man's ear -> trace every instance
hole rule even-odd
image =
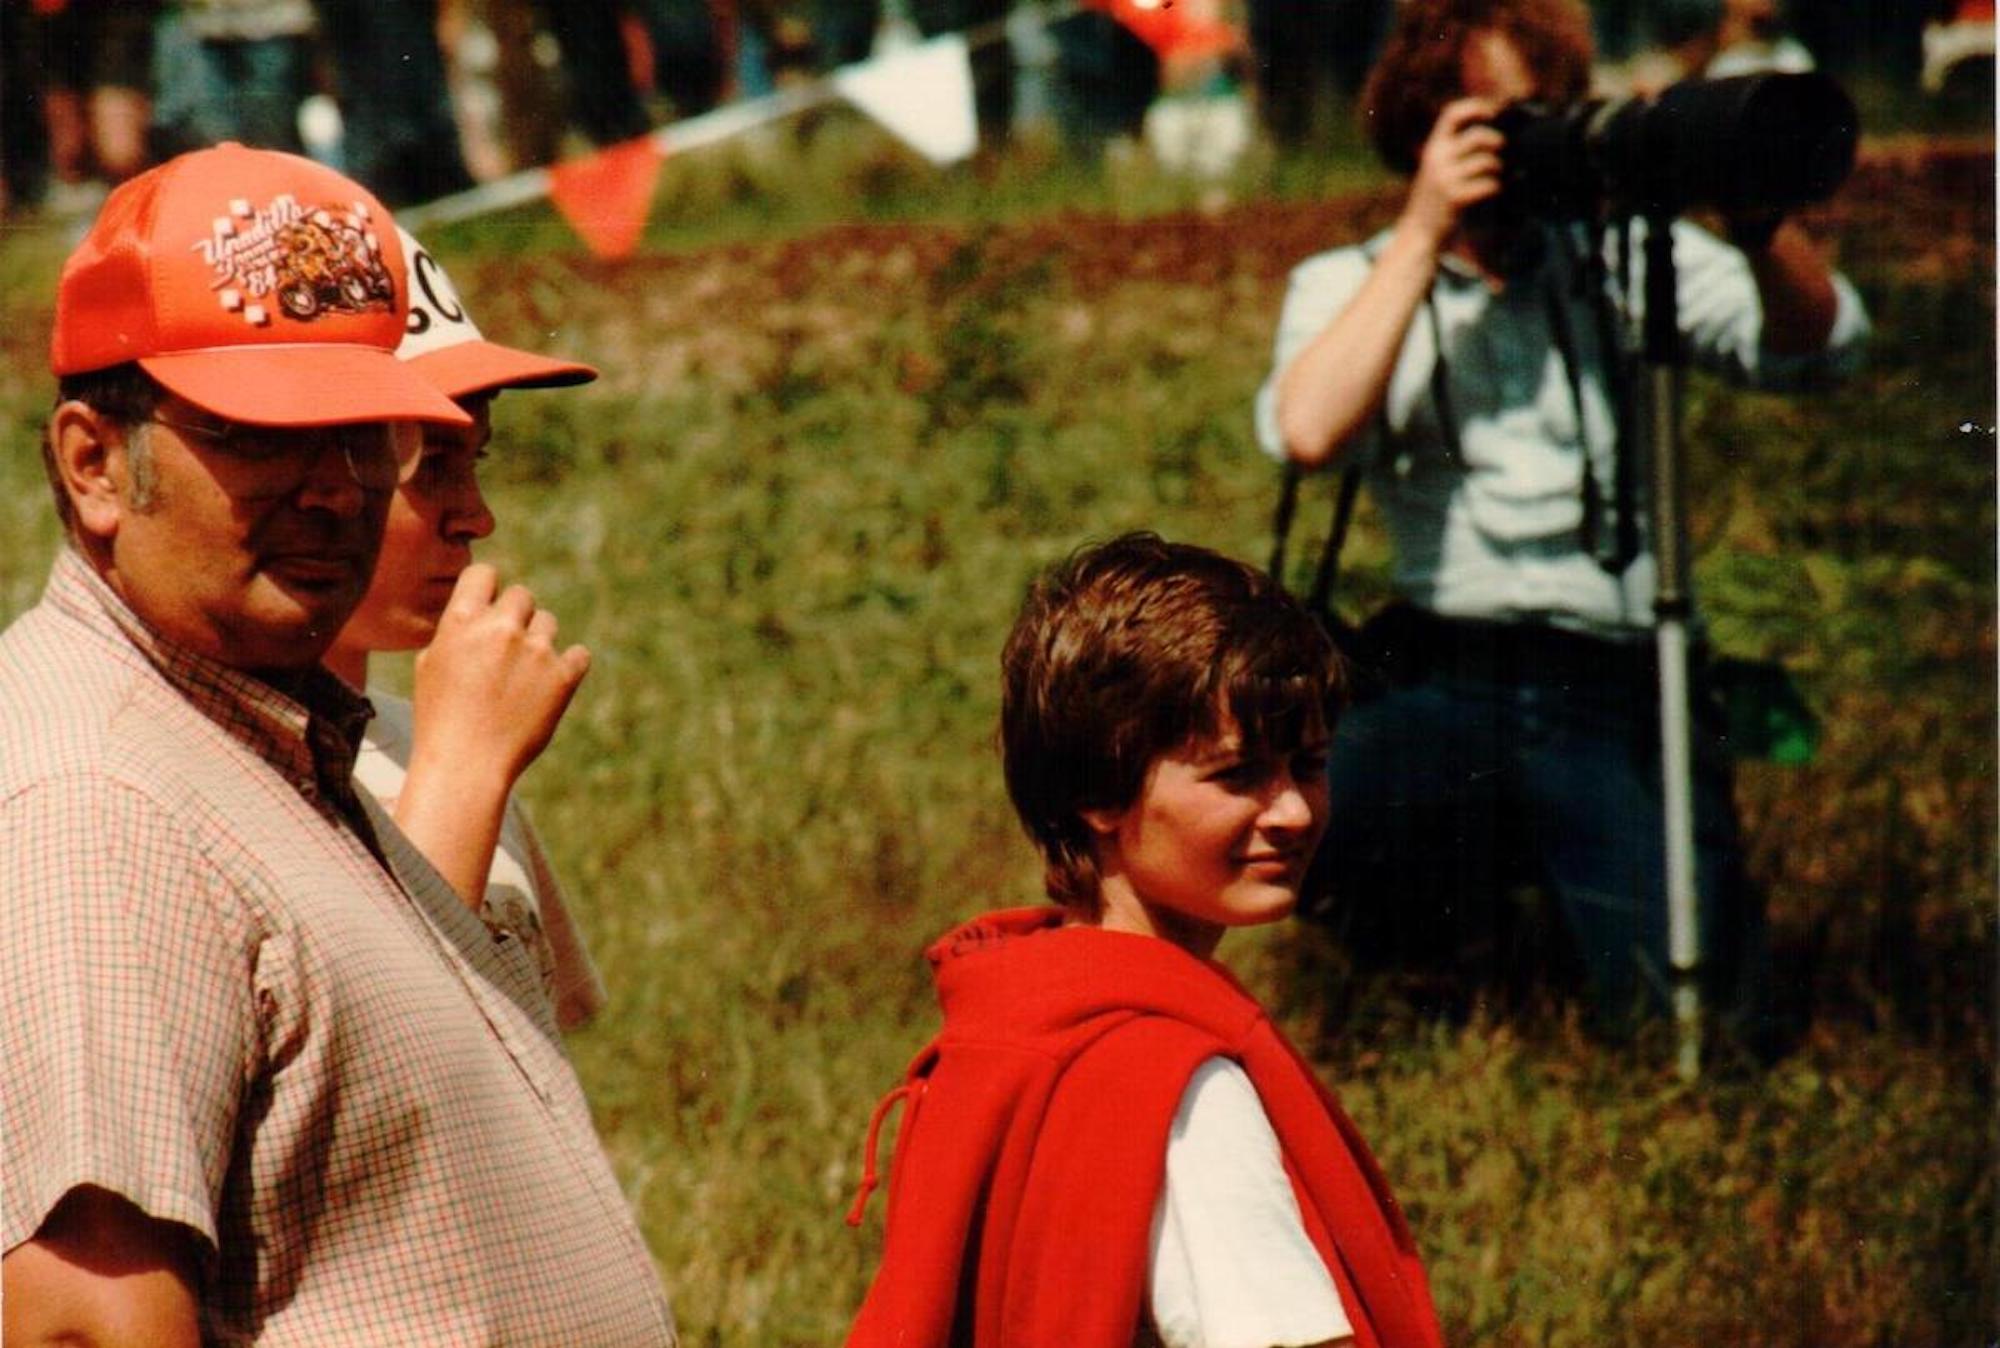
[[[56,470],[74,513],[78,529],[85,537],[109,541],[115,534],[124,510],[121,489],[126,480],[128,464],[125,448],[126,430],[84,402],[73,400],[61,403],[51,415],[48,430]]]

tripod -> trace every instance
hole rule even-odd
[[[1651,508],[1657,576],[1655,630],[1658,656],[1665,892],[1668,911],[1672,1011],[1676,1025],[1676,1067],[1683,1080],[1699,1075],[1703,1018],[1700,991],[1701,943],[1696,892],[1688,651],[1692,601],[1688,560],[1681,405],[1685,357],[1678,324],[1677,281],[1670,215],[1647,216],[1644,325],[1642,345],[1644,415],[1636,419],[1640,439],[1633,447],[1651,466]]]

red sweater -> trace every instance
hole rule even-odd
[[[1053,1348],[1131,1348],[1147,1290],[1151,1222],[1162,1182],[1168,1131],[1193,1069],[1213,1055],[1241,1063],[1272,1122],[1310,1237],[1334,1277],[1362,1348],[1437,1348],[1442,1339],[1413,1241],[1377,1164],[1335,1100],[1227,970],[1160,939],[1062,924],[1059,909],[1028,909],[991,914],[948,933],[929,949],[944,1014],[944,1030],[916,1057],[895,1097],[905,1102],[892,1165],[883,1261],[848,1339],[849,1348]]]

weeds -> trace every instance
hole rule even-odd
[[[821,203],[753,164],[672,185],[642,257],[615,267],[582,259],[554,224],[515,216],[433,240],[490,336],[588,358],[606,372],[591,388],[501,398],[490,492],[502,526],[483,554],[532,586],[597,658],[563,730],[525,785],[614,995],[603,1021],[571,1041],[579,1071],[692,1344],[836,1342],[868,1279],[880,1232],[844,1228],[867,1110],[935,1023],[920,947],[976,908],[1034,900],[1038,872],[1007,811],[992,743],[998,646],[1027,578],[1081,541],[1137,525],[1262,559],[1276,474],[1251,448],[1249,418],[1289,265],[1381,223],[1381,192],[1317,200],[1295,166],[1286,192],[1203,214],[1166,186],[1106,208],[1102,185],[1051,184],[1030,158],[931,186],[831,121]],[[1874,358],[1858,382],[1828,396],[1776,401],[1697,384],[1689,408],[1703,605],[1720,651],[1786,663],[1822,734],[1809,766],[1743,765],[1740,795],[1782,975],[1804,1018],[1798,1048],[1767,1073],[1726,1062],[1692,1089],[1674,1081],[1656,1044],[1596,1045],[1553,997],[1430,1020],[1304,927],[1241,934],[1223,950],[1335,1082],[1406,1201],[1454,1344],[1982,1344],[1994,1334],[1994,326],[1990,155],[1981,166],[1876,164],[1814,222],[1864,289],[1879,326]],[[33,603],[56,539],[32,438],[48,397],[41,355],[57,247],[10,237],[8,320],[0,339],[0,405],[17,451],[0,459],[0,619]],[[1357,612],[1382,593],[1387,550],[1364,509],[1342,600]],[[1303,565],[1325,523],[1317,485],[1293,552]]]

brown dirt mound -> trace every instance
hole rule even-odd
[[[1293,265],[1313,252],[1365,237],[1393,219],[1401,190],[1390,187],[1323,201],[1241,203],[1210,212],[1189,211],[1135,220],[1071,213],[1017,225],[982,227],[896,223],[843,224],[794,240],[677,254],[653,253],[622,263],[574,260],[575,297],[611,306],[629,306],[637,295],[679,294],[713,312],[752,313],[758,305],[936,278],[962,249],[976,249],[980,266],[1003,271],[1040,264],[1057,265],[1077,298],[1088,299],[1125,284],[1211,285],[1231,282],[1277,286]],[[1867,144],[1851,179],[1834,199],[1803,213],[1809,227],[1828,240],[1852,239],[1872,253],[1902,256],[1940,269],[1962,266],[1991,251],[1994,234],[1994,158],[1991,144],[1905,140]],[[474,283],[479,293],[494,294],[505,286]]]

